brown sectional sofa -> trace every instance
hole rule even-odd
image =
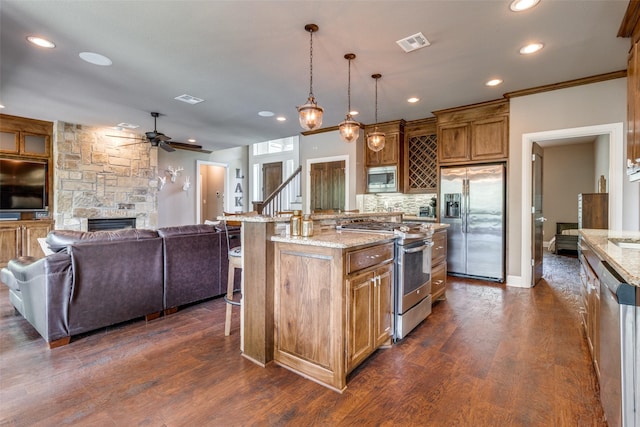
[[[163,311],[168,314],[175,311],[178,306],[217,296],[225,292],[228,267],[226,231],[222,229],[206,225],[192,225],[154,230],[129,229],[112,231],[82,232],[63,230],[52,231],[47,238],[48,245],[55,253],[42,259],[22,258],[12,260],[2,272],[1,280],[10,287],[11,301],[19,312],[29,321],[52,348],[67,344],[72,336],[144,316],[147,320],[158,317]]]

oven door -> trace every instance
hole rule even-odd
[[[428,296],[431,292],[431,248],[434,243],[430,240],[420,240],[420,241],[405,245],[398,245],[398,267],[397,312],[400,314],[404,313]]]

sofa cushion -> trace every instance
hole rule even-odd
[[[46,242],[50,249],[54,252],[66,251],[68,245],[76,243],[89,243],[107,241],[139,240],[157,238],[158,234],[156,231],[143,229],[123,229],[119,230],[110,230],[86,232],[69,230],[56,230],[52,231],[47,235]]]
[[[195,235],[205,233],[212,233],[220,231],[216,226],[201,224],[196,224],[194,225],[186,225],[182,226],[166,227],[158,229],[158,234],[162,237],[170,237],[182,235]]]

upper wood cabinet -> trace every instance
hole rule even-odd
[[[478,163],[487,161],[504,160],[508,159],[508,123],[509,107],[508,100],[497,100],[490,102],[445,110],[435,111],[437,122],[438,158],[439,164]]]
[[[45,158],[49,158],[51,154],[51,140],[53,132],[53,123],[49,122],[12,116],[6,115],[0,115],[0,153],[31,157]]]
[[[634,1],[630,1],[626,12],[617,35],[620,37],[627,37],[631,39],[631,44],[628,57],[627,80],[627,116],[628,120],[627,125],[627,173],[631,180],[640,180],[640,63],[640,2]]]
[[[438,179],[437,142],[436,118],[425,119],[407,122],[405,126],[404,155],[404,167],[402,172],[404,175],[404,193],[430,193],[437,192]]]
[[[404,128],[405,122],[403,119],[394,121],[381,123],[377,125],[369,125],[365,126],[364,144],[365,160],[365,167],[380,166],[397,166],[400,172],[403,155]],[[385,133],[385,146],[381,151],[377,152],[370,150],[367,146],[366,138],[369,133],[374,131],[377,126],[378,131]]]

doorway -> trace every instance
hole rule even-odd
[[[332,184],[339,189],[334,192],[332,197],[338,197],[343,207],[342,210],[346,210],[350,209],[349,202],[350,193],[349,190],[350,186],[349,177],[349,155],[346,156],[337,156],[312,159],[308,159],[306,163],[306,179],[304,184],[305,192],[305,203],[307,211],[312,213],[312,199],[316,197],[315,195],[317,190],[311,178],[311,171],[315,164],[327,164],[337,162],[343,162],[338,169],[344,169],[342,174],[344,178]]]
[[[310,176],[311,190],[309,207],[311,212],[324,210],[345,211],[345,160],[331,162],[315,163],[311,165]]]
[[[283,162],[273,162],[271,163],[264,163],[262,167],[263,177],[263,188],[262,201],[266,200],[268,196],[269,196],[279,187],[282,182],[283,166]]]
[[[197,199],[196,219],[197,223],[202,224],[206,220],[214,221],[219,216],[223,216],[224,210],[225,188],[225,179],[227,171],[227,165],[221,163],[202,161],[198,160],[197,165],[198,177],[196,185],[196,201]]]
[[[622,226],[623,169],[623,123],[611,123],[611,124],[599,125],[524,134],[522,136],[522,157],[521,162],[522,166],[521,207],[521,275],[519,284],[510,282],[511,286],[531,287],[533,280],[531,264],[532,256],[532,218],[531,211],[532,189],[532,164],[531,159],[534,142],[550,141],[589,136],[609,135],[609,228],[613,230],[620,230]]]

